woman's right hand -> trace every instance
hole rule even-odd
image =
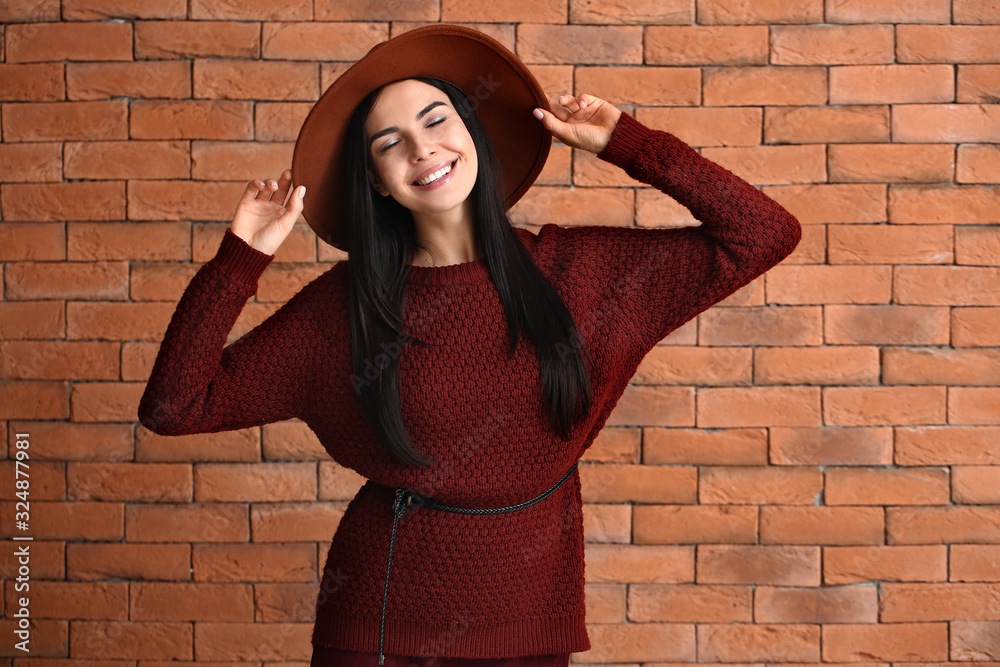
[[[237,207],[231,226],[232,232],[258,251],[273,255],[290,233],[303,208],[303,200],[305,193],[305,186],[299,186],[289,193],[292,183],[292,172],[287,168],[276,182],[274,179],[254,181],[249,183]]]

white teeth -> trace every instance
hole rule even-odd
[[[445,175],[449,173],[452,169],[451,164],[449,164],[437,171],[418,181],[417,184],[423,186],[435,181]]]

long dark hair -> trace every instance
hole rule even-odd
[[[403,462],[422,467],[435,462],[414,449],[402,421],[399,385],[399,360],[406,344],[428,344],[406,331],[402,318],[406,295],[406,276],[418,245],[411,212],[390,197],[377,196],[370,184],[368,171],[372,168],[365,132],[365,122],[382,88],[369,94],[355,110],[348,130],[345,151],[350,183],[347,199],[351,329],[355,389],[367,422],[390,453]],[[457,86],[435,78],[417,79],[445,92],[472,137],[478,156],[478,176],[472,192],[476,230],[483,246],[487,268],[505,307],[511,343],[510,354],[514,354],[522,331],[535,344],[540,361],[542,392],[550,407],[550,426],[566,439],[575,420],[590,409],[591,397],[590,377],[584,359],[597,371],[565,303],[535,263],[513,228],[504,209],[500,166],[487,135],[470,101]]]

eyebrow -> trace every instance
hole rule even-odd
[[[369,141],[369,148],[378,139],[386,135],[399,131],[399,126],[393,126],[384,129],[374,134]],[[429,104],[420,111],[415,118],[418,122],[420,120],[435,107],[444,105],[444,101],[434,101]]]

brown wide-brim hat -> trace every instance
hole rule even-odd
[[[293,178],[296,184],[307,186],[303,215],[317,235],[332,246],[349,252],[348,226],[345,207],[348,174],[344,160],[344,146],[349,121],[359,103],[372,91],[392,82],[415,77],[431,77],[448,81],[462,90],[471,101],[491,141],[502,168],[505,185],[505,205],[508,209],[524,195],[543,168],[551,145],[551,135],[532,114],[534,107],[548,108],[547,97],[535,78],[521,61],[498,41],[478,31],[460,26],[436,24],[407,32],[377,45],[338,78],[323,94],[308,115],[298,135],[292,161]]]

